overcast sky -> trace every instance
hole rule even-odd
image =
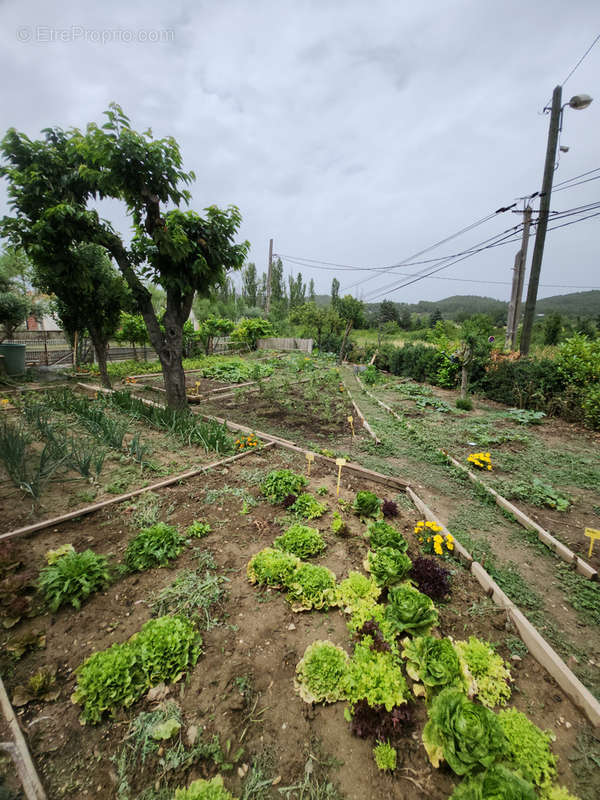
[[[390,0],[243,0],[114,2],[0,0],[3,131],[11,125],[33,137],[46,126],[79,127],[99,120],[111,100],[120,103],[138,131],[151,126],[156,136],[173,135],[181,145],[185,168],[196,171],[191,208],[238,204],[244,219],[241,237],[251,241],[250,259],[265,270],[270,236],[277,253],[353,266],[384,267],[398,263],[541,186],[549,119],[541,110],[600,31],[598,0],[504,0],[435,0],[421,4]],[[478,254],[429,278],[395,290],[404,275],[301,267],[305,279],[314,278],[318,293],[328,293],[336,275],[343,291],[368,299],[433,300],[456,294],[478,294],[508,299],[510,285],[474,281],[511,282],[516,243]],[[561,143],[571,149],[560,157],[555,183],[600,167],[600,41],[565,85],[562,102],[583,91],[597,99],[586,111],[565,110]],[[599,288],[600,216],[548,233],[541,280],[540,297],[577,290],[554,286]],[[507,212],[421,257],[428,258],[459,252],[518,224],[521,216]],[[600,180],[555,193],[551,208],[560,211],[600,200]],[[5,184],[0,187],[0,213],[7,212]],[[126,217],[112,214],[119,228],[126,233]],[[410,275],[426,265],[399,268]],[[300,268],[288,260],[285,270]]]

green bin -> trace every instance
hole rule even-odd
[[[25,368],[26,344],[2,343],[0,346],[0,355],[4,355],[4,362],[6,369],[8,375],[17,375],[25,373]]]

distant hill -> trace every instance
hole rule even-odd
[[[576,316],[597,318],[600,314],[600,289],[563,295],[558,295],[542,299],[538,301],[536,308],[537,313],[543,313],[558,312],[566,316],[576,317]]]

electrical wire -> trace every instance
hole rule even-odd
[[[564,87],[565,84],[570,78],[578,68],[596,44],[600,39],[600,34],[598,34],[592,43],[572,69],[563,81],[561,85]]]

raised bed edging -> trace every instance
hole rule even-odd
[[[0,679],[0,704],[4,716],[14,739],[14,743],[0,743],[0,749],[4,749],[11,754],[24,790],[28,800],[47,800],[46,794],[39,779],[24,737],[7,694],[1,676]]]
[[[343,381],[343,384],[355,410],[361,421],[363,426],[374,440],[376,444],[381,444],[381,441],[374,432],[366,419],[365,415],[362,412],[353,398],[351,393],[345,381]]]
[[[468,551],[453,537],[456,551],[464,562],[468,563],[468,568],[485,592],[500,608],[504,609],[531,654],[556,682],[577,707],[581,709],[592,725],[596,728],[600,727],[600,704],[596,699],[567,666],[563,660],[541,635],[521,611],[501,589],[480,563],[476,562]],[[446,528],[409,486],[407,492],[415,504],[428,519],[437,522],[447,532]]]

